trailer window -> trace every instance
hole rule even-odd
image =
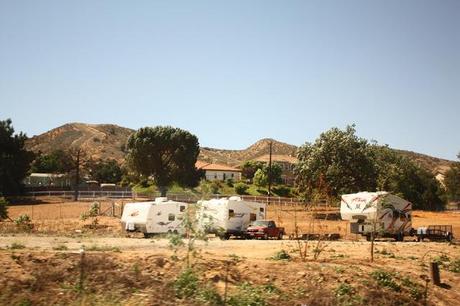
[[[236,216],[235,215],[234,210],[233,209],[229,209],[229,218]]]
[[[264,212],[264,208],[262,207],[260,207],[260,212]]]
[[[250,221],[253,222],[251,221],[256,221],[257,219],[256,214],[252,213],[250,213]]]
[[[185,210],[185,206],[180,206],[180,212],[184,212]]]
[[[175,215],[171,213],[168,215],[168,220],[171,221],[175,221]]]

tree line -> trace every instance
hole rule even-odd
[[[436,179],[433,174],[417,165],[411,160],[385,146],[370,142],[357,136],[354,126],[349,126],[344,130],[333,128],[323,133],[312,143],[305,143],[297,152],[298,162],[295,167],[296,185],[297,193],[308,200],[314,200],[319,198],[338,199],[341,194],[363,191],[385,190],[396,194],[412,202],[416,209],[438,210],[443,208],[446,201],[460,201],[460,162],[455,162],[446,174],[443,187]],[[128,184],[152,179],[162,195],[166,195],[168,189],[173,183],[185,187],[197,187],[204,173],[194,167],[199,154],[199,145],[198,138],[189,132],[178,128],[168,126],[146,127],[140,129],[130,136],[125,147],[126,155],[126,162],[122,167],[114,160],[94,160],[79,148],[71,148],[67,150],[55,150],[47,154],[35,153],[26,150],[24,146],[27,137],[24,133],[15,134],[11,120],[0,121],[0,194],[5,195],[21,194],[22,180],[31,172],[58,173],[68,173],[78,186],[82,170],[87,178],[101,182]],[[270,172],[266,164],[252,161],[242,165],[242,175],[258,186],[266,186],[269,174],[273,183],[281,181],[282,168],[274,164]]]

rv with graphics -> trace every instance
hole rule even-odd
[[[198,202],[198,206],[197,217],[199,226],[208,233],[213,233],[224,239],[229,239],[231,235],[235,236],[244,237],[247,228],[251,222],[265,219],[266,211],[266,205],[262,203],[252,202],[242,200],[240,197],[234,196],[233,197],[227,198],[204,200]]]
[[[123,229],[129,232],[143,232],[145,237],[147,237],[161,233],[183,233],[182,222],[182,217],[188,207],[188,203],[176,202],[163,197],[154,199],[156,201],[129,203],[125,204],[121,220]]]
[[[411,219],[412,205],[411,203],[399,197],[387,192],[361,192],[353,194],[346,194],[342,196],[340,211],[342,219],[350,221],[351,233],[364,235],[369,241],[373,232],[375,237],[390,237],[402,242],[404,236],[413,234]]]

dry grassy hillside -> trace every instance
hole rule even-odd
[[[97,125],[78,123],[69,123],[32,138],[27,141],[27,148],[36,152],[40,152],[48,153],[53,150],[79,146],[89,153],[93,158],[114,159],[123,163],[125,154],[123,150],[128,138],[135,130],[111,124],[101,124]],[[236,166],[241,165],[245,161],[255,159],[264,155],[268,154],[270,141],[273,143],[273,154],[286,157],[295,156],[296,146],[270,139],[261,139],[246,149],[240,150],[226,150],[204,147],[201,148],[199,159],[205,161]],[[409,151],[397,150],[397,152],[406,156],[420,164],[421,166],[434,173],[444,173],[450,166],[450,161]]]
[[[134,130],[110,124],[103,124],[97,125],[78,123],[69,123],[37,136],[30,138],[26,143],[27,148],[35,152],[39,152],[48,153],[53,150],[60,149],[67,149],[71,147],[80,147],[88,153],[93,158],[114,159],[120,162],[124,160],[124,154],[123,149],[129,136]]]

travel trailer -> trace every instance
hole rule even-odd
[[[342,196],[340,211],[342,219],[350,221],[351,233],[360,234],[370,240],[373,232],[375,237],[389,237],[394,238],[398,241],[402,241],[405,235],[412,235],[413,231],[411,221],[412,204],[404,199],[386,192],[362,192],[353,194],[346,194]]]
[[[234,196],[233,197],[217,199],[205,200],[199,201],[198,204],[197,218],[199,224],[202,229],[209,233],[213,233],[224,239],[229,239],[231,235],[243,237],[245,236],[245,232],[250,223],[257,220],[261,220],[265,219],[266,213],[266,204],[254,202],[244,201],[240,197]]]
[[[183,216],[189,204],[185,203],[172,201],[162,197],[154,199],[156,201],[127,203],[124,207],[121,219],[123,229],[129,232],[143,232],[145,237],[147,237],[161,233],[183,233],[183,229],[181,225]]]

